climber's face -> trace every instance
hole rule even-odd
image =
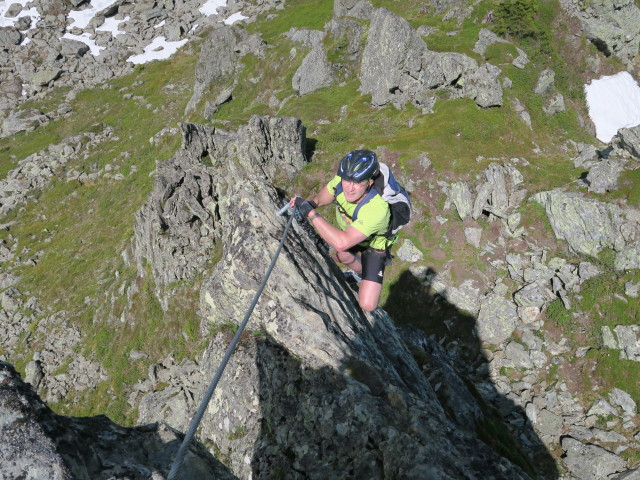
[[[355,182],[346,180],[342,180],[342,186],[345,197],[348,202],[353,203],[359,203],[362,199],[370,186],[373,184],[373,180],[367,180],[360,182]]]

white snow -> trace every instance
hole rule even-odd
[[[74,21],[67,28],[72,28],[76,27],[82,29],[86,28],[93,17],[99,12],[112,5],[117,0],[91,0],[90,7],[82,10],[74,10],[70,11],[68,17]]]
[[[217,8],[226,6],[228,0],[207,0],[202,6],[199,10],[202,14],[208,16],[217,14]]]
[[[590,117],[596,128],[596,136],[601,142],[608,143],[616,135],[619,129],[633,127],[640,124],[640,86],[628,72],[624,71],[612,76],[605,76],[593,81],[585,86],[586,98]]]
[[[164,36],[157,36],[144,50],[143,54],[130,56],[127,60],[135,64],[147,63],[153,60],[168,58],[187,42],[187,39],[175,42],[168,42]],[[70,22],[68,29],[76,28],[82,30],[86,29],[97,13],[114,4],[118,0],[91,0],[87,8],[70,11],[68,15]],[[0,27],[13,26],[20,17],[28,16],[32,18],[32,26],[41,18],[37,9],[33,7],[27,10],[22,10],[15,19],[5,17],[6,12],[13,3],[19,3],[23,8],[32,0],[0,0]],[[92,38],[92,32],[83,32],[80,36],[66,32],[62,38],[68,38],[82,42],[89,46],[92,55],[99,56],[104,47],[98,46]],[[102,26],[96,28],[96,31],[109,32],[114,36],[127,33],[119,30],[120,24],[127,21],[129,17],[119,21],[112,17],[106,19]],[[207,0],[199,10],[204,16],[217,15],[217,8],[227,6],[227,0]],[[239,12],[224,19],[224,23],[229,25],[247,18]],[[154,26],[158,29],[165,24],[164,20],[161,24]],[[21,45],[26,45],[30,38],[26,38]]]
[[[23,8],[32,0],[0,0],[0,27],[13,27],[20,17],[32,17],[32,26],[34,26],[36,22],[40,20],[41,16],[36,8],[32,7],[26,10],[23,9],[16,17],[11,18],[5,17],[6,12],[12,4],[17,3],[21,5]]]
[[[104,23],[100,27],[96,28],[96,31],[103,31],[110,32],[113,38],[114,37],[120,34],[125,34],[126,32],[119,30],[119,25],[129,20],[131,18],[128,16],[122,20],[118,20],[113,17],[106,18]]]
[[[238,12],[233,14],[224,20],[224,24],[230,25],[238,21],[249,18]]]
[[[147,63],[152,60],[161,59],[167,59],[177,51],[177,49],[184,45],[189,40],[185,39],[180,41],[172,42],[166,41],[164,35],[156,38],[144,49],[144,53],[132,56],[126,60],[132,63],[137,64]]]

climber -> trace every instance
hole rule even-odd
[[[360,281],[359,294],[359,304],[364,311],[372,311],[376,309],[381,292],[389,242],[386,236],[390,220],[389,204],[372,188],[375,178],[380,172],[379,163],[374,152],[367,150],[354,150],[345,156],[340,162],[337,174],[312,200],[306,200],[301,197],[293,197],[290,202],[290,208],[297,207],[301,215],[308,220],[318,233],[336,252],[335,259],[350,268],[353,272],[348,272],[354,281]],[[336,212],[337,228],[320,216],[317,207],[328,205],[335,201],[337,206]]]

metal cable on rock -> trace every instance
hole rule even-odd
[[[168,476],[168,480],[174,480],[186,454],[189,445],[195,434],[210,400],[224,370],[244,330],[271,273],[282,248],[295,215],[291,214],[286,226],[278,247],[276,251],[259,288],[245,316],[229,346],[223,359],[220,364],[216,373],[212,380],[196,414],[194,417],[175,458]],[[280,211],[284,213],[284,208]]]

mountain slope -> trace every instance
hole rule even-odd
[[[604,448],[588,454],[587,472],[610,468],[611,474],[633,466],[636,455],[637,348],[638,168],[632,130],[604,147],[592,137],[581,85],[599,74],[616,72],[622,60],[607,59],[583,34],[584,20],[565,4],[540,2],[533,16],[534,33],[521,37],[506,31],[507,41],[490,33],[501,26],[498,3],[339,2],[301,1],[294,5],[232,6],[257,15],[243,26],[211,25],[171,60],[144,65],[95,89],[67,91],[65,74],[19,108],[38,128],[2,139],[3,202],[2,303],[7,331],[2,341],[2,356],[14,363],[57,410],[77,414],[107,413],[121,423],[164,420],[183,431],[208,375],[253,290],[239,294],[263,272],[236,241],[251,238],[251,229],[235,238],[228,232],[246,227],[224,219],[241,193],[219,185],[243,183],[237,173],[224,173],[217,163],[236,155],[230,150],[214,154],[222,140],[196,140],[209,145],[194,156],[202,163],[187,176],[172,180],[161,161],[175,156],[180,140],[179,120],[210,124],[225,138],[256,122],[254,114],[300,118],[307,134],[297,156],[307,157],[300,174],[280,165],[254,164],[268,175],[267,179],[243,181],[254,193],[265,181],[290,194],[308,194],[324,185],[342,154],[357,147],[374,148],[411,192],[416,214],[395,249],[397,259],[389,271],[382,301],[438,398],[429,397],[459,429],[470,417],[457,418],[456,395],[464,390],[472,417],[483,419],[471,434],[531,474],[537,461],[540,475],[558,478],[558,468],[567,468],[580,478],[581,444],[595,443]],[[259,321],[239,361],[245,363],[262,413],[233,414],[230,402],[218,407],[225,435],[214,420],[202,434],[218,455],[223,449],[235,472],[294,471],[306,453],[287,450],[277,434],[273,439],[258,419],[309,442],[317,462],[331,453],[330,445],[316,451],[311,440],[325,431],[304,423],[319,412],[307,405],[331,393],[303,380],[294,359],[310,360]],[[343,353],[312,362],[321,379],[335,368],[376,394],[384,391],[395,409],[402,401],[384,385],[398,387],[381,366],[361,365]],[[279,404],[272,395],[288,383],[268,376],[274,364],[314,392],[296,407],[293,391]],[[235,148],[252,160],[283,152],[274,135],[259,149],[251,139]],[[304,297],[305,279],[277,298]],[[446,361],[432,365],[436,341],[445,346]],[[581,242],[602,225],[608,225],[586,251]],[[316,307],[327,328],[341,321],[341,316],[323,317],[324,306]],[[226,291],[231,299],[206,300],[208,292]],[[609,461],[608,450],[625,456],[625,466]],[[212,284],[210,271],[225,279],[230,270],[238,277]],[[625,49],[627,68],[637,73],[637,64]],[[4,109],[5,122],[18,123],[16,114]],[[286,409],[297,409],[291,420],[279,420]],[[265,442],[271,446],[264,455],[253,448]],[[156,200],[141,207],[155,186]],[[548,449],[562,467],[551,466]],[[199,137],[185,134],[184,145]],[[240,202],[250,211],[255,200]]]

